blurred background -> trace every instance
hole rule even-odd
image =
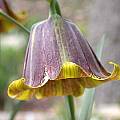
[[[120,4],[120,0],[66,0],[59,0],[60,5],[63,16],[68,19],[77,24],[82,32],[89,42],[94,50],[95,52],[98,42],[104,34],[106,37],[101,61],[106,68],[111,71],[113,69],[111,65],[108,65],[108,61],[113,61],[120,64]],[[17,79],[21,76],[22,72],[25,50],[27,45],[28,39],[28,34],[26,33],[18,27],[8,21],[0,16],[0,120],[8,120],[10,114],[12,110],[18,102],[18,101],[10,99],[7,95],[7,87],[10,81]],[[6,2],[2,2],[5,0],[0,0],[0,9],[1,9],[8,14],[25,26],[30,30],[32,24],[42,20],[47,19],[48,15],[48,5],[46,0],[6,0]],[[41,120],[61,120],[66,119],[67,115],[62,113],[66,113],[64,103],[63,97],[50,97],[52,98],[43,99],[38,101],[36,100],[31,100],[23,103],[21,107],[21,111],[16,116],[15,120],[37,120],[38,117]],[[119,80],[114,82],[111,82],[96,88],[95,103],[93,113],[91,120],[120,120],[120,84]],[[81,97],[75,98],[77,115],[79,115]]]

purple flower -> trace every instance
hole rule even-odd
[[[31,31],[28,45],[25,58],[22,78],[14,81],[9,85],[8,90],[8,95],[12,98],[18,99],[21,100],[27,100],[32,98],[33,97],[40,99],[45,97],[54,96],[63,96],[68,95],[79,96],[83,94],[85,88],[92,88],[107,82],[109,81],[116,80],[120,79],[120,66],[112,62],[110,63],[114,65],[114,69],[112,73],[107,72],[103,66],[101,64],[97,58],[91,47],[87,41],[82,35],[76,25],[69,21],[63,18],[58,15],[55,15],[54,18],[50,17],[46,20],[42,22],[36,24],[32,27]]]

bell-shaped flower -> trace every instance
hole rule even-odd
[[[54,18],[50,17],[46,20],[42,22],[36,24],[32,27],[29,39],[28,47],[27,48],[26,53],[22,78],[14,81],[9,85],[8,91],[8,95],[13,98],[20,100],[27,100],[33,98],[40,99],[45,97],[54,96],[63,96],[68,95],[79,96],[83,94],[85,88],[92,88],[112,80],[120,80],[120,65],[110,62],[114,67],[113,73],[106,71],[97,58],[91,47],[87,41],[80,32],[76,25],[69,21],[58,15],[55,15]]]
[[[16,20],[20,22],[26,21],[25,20],[27,17],[27,15],[25,11],[24,10],[20,10],[22,11],[15,13],[17,12],[14,12],[10,3],[12,3],[12,0],[6,1],[8,0],[0,0],[0,11],[3,11],[10,16]],[[14,29],[14,24],[13,24],[8,21],[2,16],[0,16],[0,32],[6,32],[12,29],[13,27]]]

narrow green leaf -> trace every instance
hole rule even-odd
[[[92,110],[94,102],[95,88],[90,88],[92,89],[86,89],[84,94],[82,103],[81,108],[81,109],[78,120],[90,120],[92,112]],[[98,43],[98,45],[97,49],[96,54],[99,60],[101,59],[102,53],[103,48],[105,39],[105,35],[104,34],[100,41],[100,43]]]
[[[31,32],[29,30],[17,21],[13,18],[8,15],[1,10],[0,11],[0,16],[2,16],[11,22],[18,26],[23,30],[29,34]]]

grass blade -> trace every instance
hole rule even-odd
[[[0,16],[2,16],[11,22],[18,26],[27,33],[30,34],[30,31],[25,27],[13,18],[11,17],[1,10],[0,11]]]

